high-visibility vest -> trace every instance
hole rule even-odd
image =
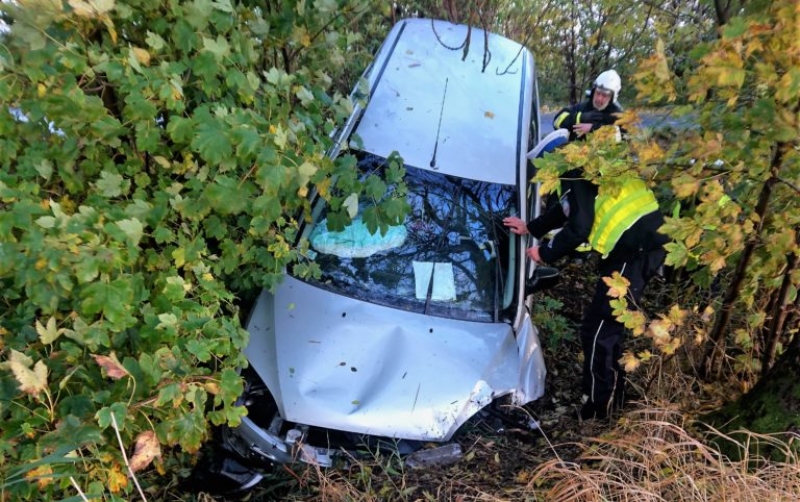
[[[619,192],[615,196],[606,195],[598,195],[595,200],[595,215],[593,225],[589,237],[589,243],[591,247],[605,257],[613,250],[623,233],[631,227],[642,217],[659,209],[658,203],[653,193],[642,180],[633,178],[624,182]]]

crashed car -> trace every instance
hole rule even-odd
[[[249,411],[240,426],[223,430],[224,446],[247,466],[301,461],[329,467],[350,452],[351,445],[373,445],[382,440],[409,451],[429,442],[446,444],[466,421],[499,399],[521,406],[542,396],[546,372],[538,336],[526,306],[534,265],[524,258],[528,241],[507,231],[501,219],[511,214],[532,217],[538,208],[537,192],[528,185],[533,172],[525,154],[539,136],[539,115],[534,61],[530,52],[520,44],[477,28],[426,19],[408,19],[395,24],[363,77],[370,88],[365,107],[358,106],[336,137],[336,144],[348,146],[364,173],[381,172],[395,150],[404,160],[410,212],[403,223],[372,235],[359,215],[342,231],[328,230],[325,200],[314,200],[311,221],[300,231],[322,273],[319,279],[297,277],[291,267],[275,292],[263,291],[255,303],[246,326],[251,338],[245,352],[251,366],[243,371],[247,388],[241,399]],[[241,475],[243,489],[258,482],[260,478]]]

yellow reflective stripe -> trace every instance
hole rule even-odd
[[[589,239],[592,248],[600,252],[603,256],[607,256],[615,246],[622,234],[638,221],[641,217],[658,209],[658,204],[653,194],[644,184],[641,180],[633,180],[625,184],[620,192],[616,197],[598,196],[595,202],[595,219]]]
[[[569,112],[564,111],[566,112],[562,112],[558,117],[557,116],[554,122],[555,129],[559,129],[564,120],[569,116]]]
[[[628,201],[626,207],[621,207],[616,210],[612,209],[607,214],[604,221],[598,228],[598,230],[591,240],[592,246],[602,254],[607,255],[614,247],[623,233],[636,223],[641,217],[649,213],[658,209],[658,205],[655,200],[648,197],[648,193],[638,194],[636,198]]]
[[[578,112],[576,116],[575,124],[581,123],[581,112]]]

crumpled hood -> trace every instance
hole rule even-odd
[[[448,440],[460,425],[494,398],[514,391],[517,384],[520,360],[517,344],[510,325],[463,321],[427,316],[372,304],[334,294],[287,276],[274,296],[262,291],[247,327],[252,340],[244,353],[275,397],[283,417],[292,422],[373,435],[418,440]]]

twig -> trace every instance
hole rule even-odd
[[[146,502],[147,500],[135,474],[134,473],[131,468],[130,465],[116,420],[114,413],[112,411],[111,416],[112,422],[119,444],[122,455],[129,473],[143,500]]]
[[[74,477],[70,476],[70,480],[72,484],[78,492],[81,498],[86,502],[88,502],[88,499],[82,491],[80,487],[75,480]]]

